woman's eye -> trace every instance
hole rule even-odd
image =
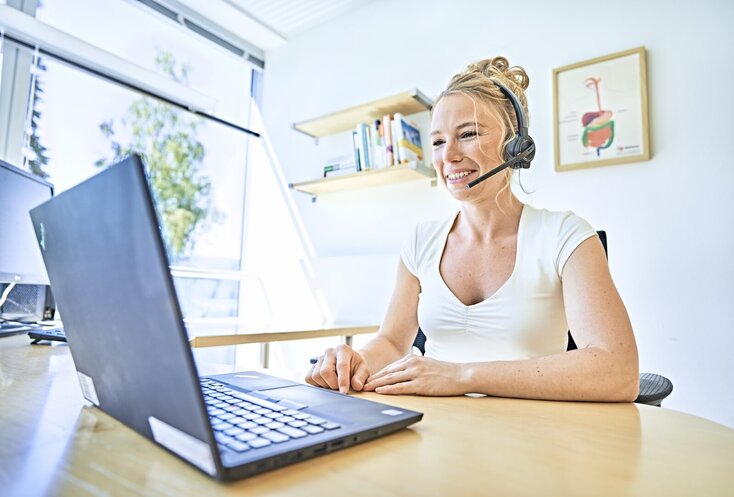
[[[467,131],[461,134],[461,138],[472,138],[477,136],[477,135],[476,131]]]
[[[433,141],[433,147],[437,147],[443,144],[445,140],[439,139]]]

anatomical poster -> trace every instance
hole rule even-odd
[[[645,49],[642,47],[554,69],[554,103],[555,169],[561,171],[589,167],[642,161],[650,158],[648,131]]]

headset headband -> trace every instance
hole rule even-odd
[[[515,111],[518,127],[518,134],[526,138],[528,135],[527,121],[521,104],[517,96],[505,86],[494,79],[491,80],[511,102]]]

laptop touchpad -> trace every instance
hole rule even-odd
[[[262,392],[270,398],[279,400],[284,399],[302,404],[311,407],[315,407],[336,402],[344,401],[344,395],[327,390],[301,385],[288,387],[271,389]]]

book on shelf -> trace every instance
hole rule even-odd
[[[383,116],[382,122],[383,134],[385,150],[385,165],[388,167],[394,165],[394,157],[392,136],[391,127],[391,122],[392,120],[389,114]]]
[[[384,142],[384,132],[382,122],[379,120],[375,120],[372,129],[371,127],[372,135],[372,150],[373,168],[383,168],[387,166],[386,158],[386,154]]]
[[[353,163],[350,167],[333,168],[325,169],[323,177],[326,178],[344,175],[347,174],[352,174],[358,172],[355,165]]]
[[[371,169],[371,156],[370,137],[369,139],[370,133],[369,126],[363,123],[356,124],[356,145],[359,157],[360,170],[366,170]]]
[[[401,163],[400,155],[400,151],[398,145],[399,140],[398,133],[398,127],[394,117],[390,120],[391,134],[391,141],[393,153],[393,164],[397,165]]]
[[[355,129],[352,133],[352,139],[354,158],[356,169],[358,171],[362,170],[362,165],[360,157],[358,141],[359,140],[358,136],[359,134]]]
[[[420,132],[416,125],[410,122],[400,113],[395,113],[392,125],[394,130],[393,135],[393,149],[397,148],[398,162],[403,163],[414,161],[422,161],[423,155]]]
[[[333,176],[333,175],[357,172],[358,168],[357,163],[353,154],[349,154],[329,159],[323,167],[323,177]]]
[[[414,161],[422,161],[423,155],[420,132],[417,126],[408,120],[401,113],[397,113],[393,116],[387,114],[383,116],[381,120],[374,120],[371,124],[361,123],[357,124],[352,132],[353,154],[350,154],[349,161],[352,165],[350,172],[355,172],[388,167]],[[346,168],[341,167],[323,171],[325,177],[338,174],[345,174],[341,170]]]

